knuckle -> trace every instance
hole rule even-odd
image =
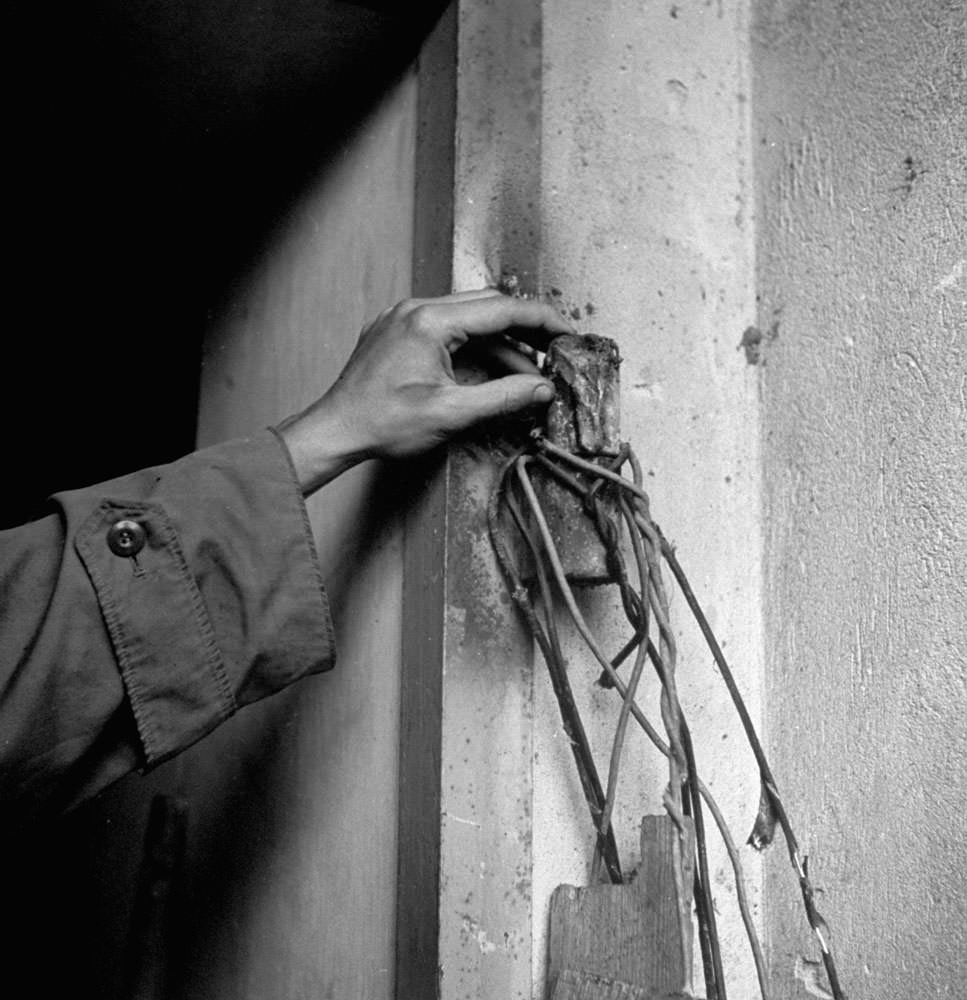
[[[428,337],[434,333],[435,327],[432,308],[424,304],[420,304],[413,307],[406,317],[409,330],[417,336]]]
[[[419,315],[420,311],[426,308],[425,301],[415,298],[409,297],[402,300],[393,307],[392,312],[393,320],[400,323],[408,323],[412,322],[414,315]]]
[[[519,313],[521,300],[505,295],[495,301],[495,306],[501,317],[506,321],[512,320]]]
[[[360,339],[371,336],[375,332],[384,328],[387,324],[387,322],[391,322],[400,306],[396,305],[387,307],[382,310],[364,326],[360,335]]]
[[[519,297],[506,299],[503,304],[504,312],[508,326],[513,326],[517,325],[528,326],[540,323],[547,314],[542,303],[532,299]]]
[[[515,413],[518,408],[517,404],[517,400],[514,393],[510,389],[506,389],[503,394],[500,411],[502,416],[509,416]]]
[[[362,340],[371,336],[383,325],[386,315],[385,310],[365,324],[360,333],[359,340]]]

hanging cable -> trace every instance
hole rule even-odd
[[[679,700],[675,678],[677,652],[661,570],[662,561],[667,564],[701,630],[735,706],[758,767],[762,792],[759,814],[749,842],[759,850],[769,844],[774,826],[781,827],[799,884],[808,923],[817,937],[834,1000],[844,1000],[825,922],[816,909],[808,872],[771,770],[732,673],[671,545],[653,520],[637,460],[627,443],[607,465],[590,461],[557,446],[535,431],[529,446],[518,450],[502,467],[488,507],[490,532],[497,558],[518,607],[545,659],[596,833],[593,875],[602,864],[612,882],[623,881],[612,824],[627,722],[632,717],[669,763],[669,783],[664,799],[669,816],[680,826],[689,815],[695,828],[695,902],[708,1000],[727,1000],[710,880],[702,806],[705,802],[719,830],[735,877],[737,903],[750,944],[763,1000],[769,1000],[765,964],[749,906],[739,854],[720,809],[698,775],[692,739]],[[605,548],[608,573],[618,586],[623,610],[634,633],[613,658],[604,651],[579,610],[531,477],[530,465],[548,475],[579,497]],[[600,684],[614,689],[622,702],[612,743],[607,784],[603,790],[568,678],[554,616],[555,590],[589,651],[602,669]],[[645,660],[651,659],[660,683],[660,711],[666,743],[635,701]],[[508,533],[511,523],[526,544],[544,616],[539,615],[510,552]],[[621,550],[622,526],[628,537],[638,576],[637,590],[630,582]],[[627,683],[618,675],[618,667],[634,653],[636,657]],[[626,462],[632,469],[631,481],[619,471]],[[648,634],[653,623],[657,631],[657,647]],[[610,497],[614,516],[601,499]]]

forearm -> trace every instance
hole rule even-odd
[[[307,409],[282,421],[275,429],[288,449],[297,481],[303,497],[307,497],[343,473],[372,456],[367,450],[354,442],[340,418],[328,405],[324,398]]]
[[[571,327],[549,306],[484,289],[431,300],[407,300],[384,312],[364,330],[344,369],[326,393],[308,408],[253,440],[232,442],[92,488],[60,494],[50,517],[0,535],[0,638],[7,658],[0,664],[0,806],[24,816],[64,809],[135,767],[151,768],[196,741],[247,702],[266,696],[305,674],[331,665],[334,656],[331,622],[302,499],[365,458],[401,458],[424,452],[476,423],[550,401],[553,391],[519,343],[538,349]],[[450,354],[471,342],[513,374],[463,387],[454,378]]]
[[[268,431],[250,440],[232,442],[98,486],[57,496],[56,512],[38,522],[0,534],[0,619],[5,655],[0,674],[0,804],[17,819],[59,812],[132,769],[152,767],[193,743],[244,704],[266,696],[307,673],[332,665],[332,627],[302,503],[285,448]],[[143,534],[143,546],[131,556],[117,555],[110,547],[112,528],[121,520],[135,523]]]

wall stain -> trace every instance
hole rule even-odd
[[[907,200],[912,194],[916,183],[927,171],[922,162],[916,159],[912,154],[908,154],[903,160],[901,165],[902,171],[902,178],[900,184],[891,189],[899,194],[901,200]]]
[[[755,325],[748,326],[743,333],[737,348],[744,351],[746,360],[749,365],[766,365],[766,351],[769,344],[778,338],[779,320],[774,320],[765,332]]]

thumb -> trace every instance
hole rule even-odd
[[[461,430],[483,420],[510,415],[531,406],[546,405],[554,396],[553,386],[546,380],[532,375],[514,374],[475,385],[461,386],[453,390],[452,430]]]

